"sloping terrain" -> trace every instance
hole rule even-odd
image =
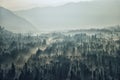
[[[20,33],[25,32],[23,33],[27,32],[31,32],[35,31],[35,27],[29,22],[23,18],[20,17],[16,15],[11,11],[2,7],[0,7],[0,25],[3,26],[8,30],[12,31],[13,32]]]

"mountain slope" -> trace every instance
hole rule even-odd
[[[17,11],[16,14],[17,14],[22,17],[23,17],[28,20],[33,24],[37,26],[39,29],[39,27],[44,30],[48,29],[49,27],[49,30],[53,30],[68,29],[79,28],[83,28],[84,25],[88,27],[84,27],[84,28],[88,28],[90,26],[107,26],[112,25],[119,24],[120,20],[120,13],[119,6],[120,8],[120,3],[114,2],[107,2],[100,1],[102,2],[96,1],[92,1],[94,2],[86,2],[74,3],[70,3],[62,6],[54,7],[39,8],[28,9],[30,10]]]
[[[26,32],[35,31],[33,25],[31,23],[24,19],[14,14],[13,12],[2,7],[0,7],[0,25],[13,32],[17,32],[17,33],[21,32],[19,33],[24,32]]]

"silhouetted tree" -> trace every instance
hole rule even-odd
[[[26,62],[25,64],[22,71],[21,72],[20,77],[19,75],[19,80],[33,80],[33,77],[29,69],[28,70],[28,66]]]
[[[41,78],[40,73],[38,69],[38,68],[35,69],[36,71],[34,80],[40,80],[40,76]]]
[[[1,64],[0,66],[0,80],[3,80],[3,71],[1,67]]]
[[[11,67],[8,72],[6,76],[5,75],[5,80],[14,80],[15,78],[16,72],[14,62],[13,64],[12,62]]]

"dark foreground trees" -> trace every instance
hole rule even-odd
[[[56,59],[60,60],[56,62],[54,61],[53,61],[48,64],[38,65],[37,63],[34,65],[30,65],[29,62],[24,64],[23,69],[22,67],[19,71],[16,67],[13,63],[12,63],[10,68],[8,70],[0,68],[0,80],[120,80],[120,63],[116,61],[120,60],[120,58],[119,57],[113,58],[110,55],[109,57],[104,55],[102,61],[97,60],[93,61],[91,56],[87,56],[86,55],[87,59],[81,60],[73,59],[72,61],[68,59],[67,58],[67,57],[61,58],[65,60],[61,60],[60,57]],[[95,64],[98,63],[100,64]]]

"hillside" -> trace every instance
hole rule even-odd
[[[19,33],[26,32],[30,32],[35,31],[35,27],[29,22],[23,18],[20,17],[16,15],[11,11],[2,7],[0,7],[0,25],[5,27],[6,29],[11,31],[14,32]]]

